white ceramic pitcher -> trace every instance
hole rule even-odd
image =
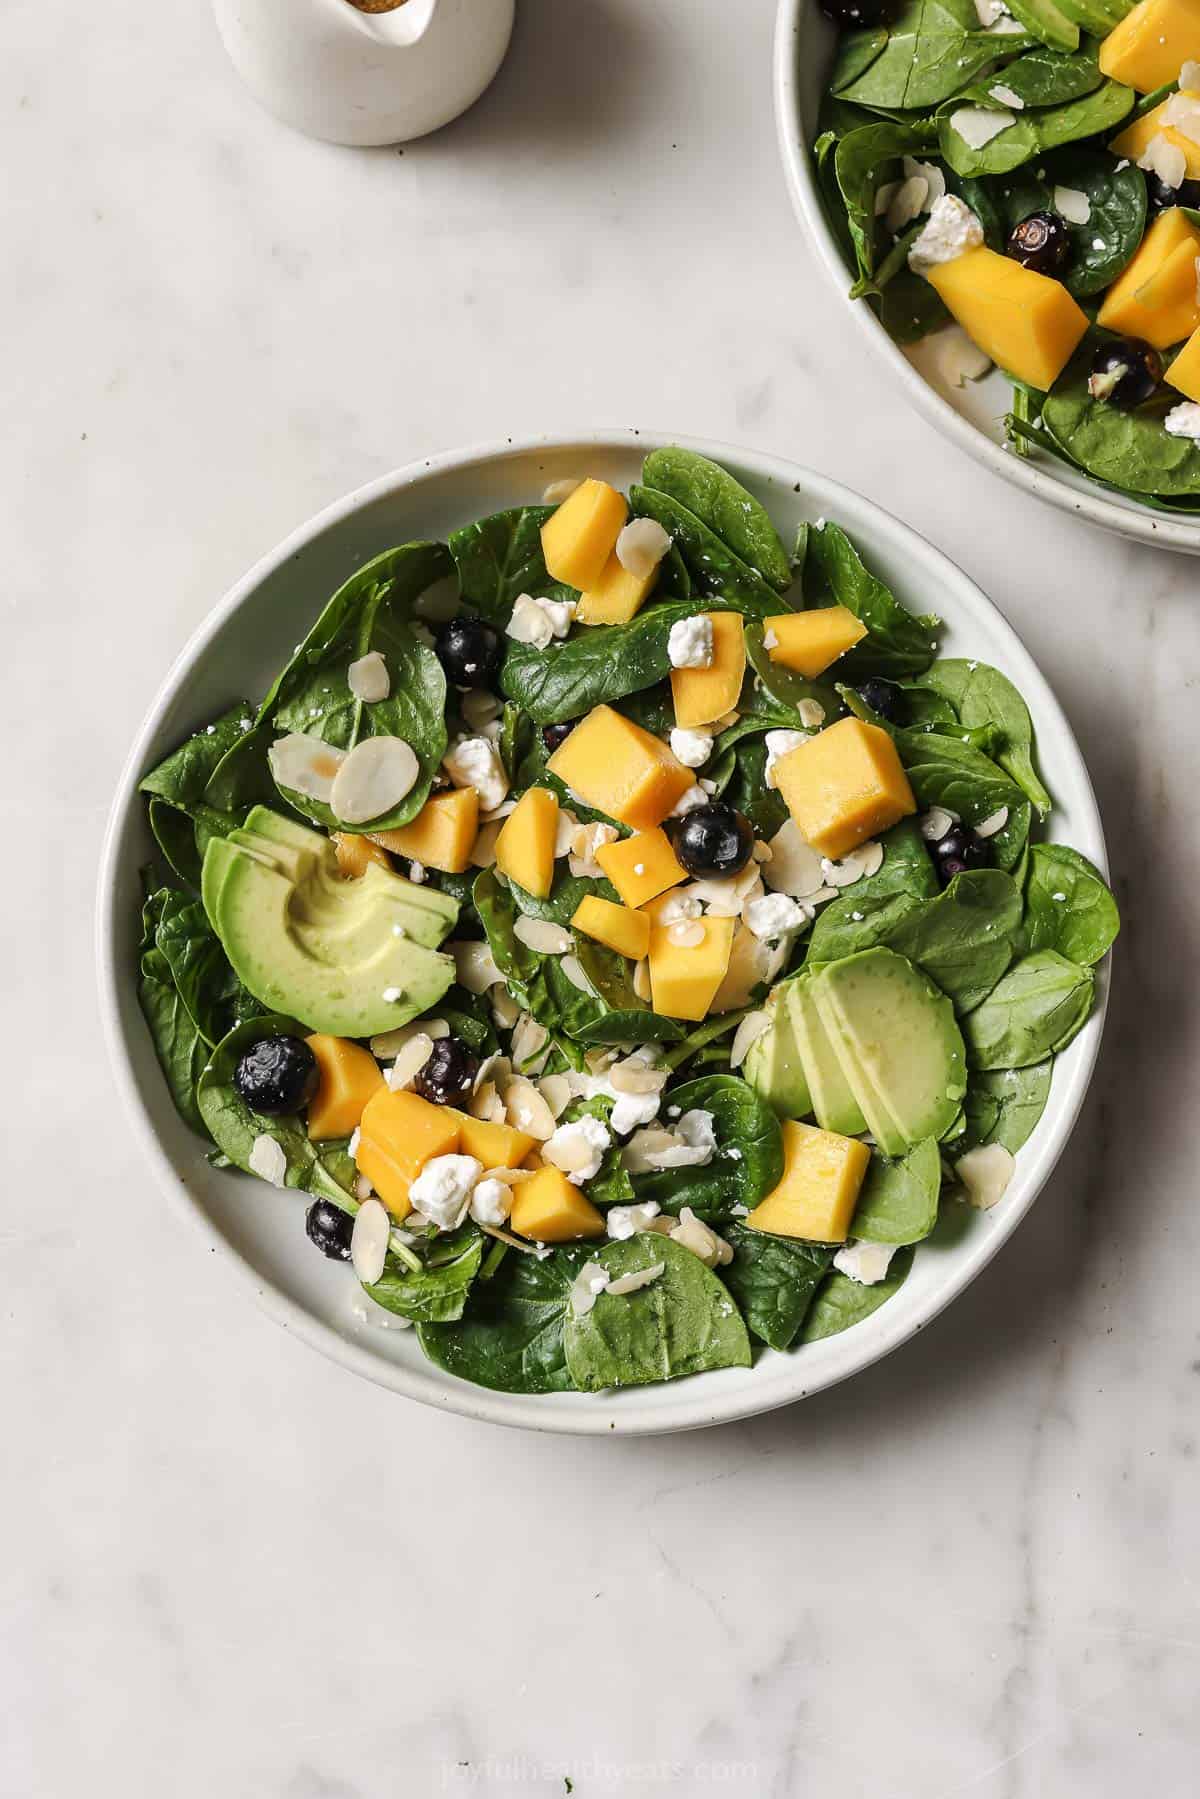
[[[409,0],[389,11],[365,13],[346,0],[213,0],[218,27],[232,61],[256,98],[281,120],[309,135],[342,144],[362,146],[392,144],[418,137],[450,121],[471,105],[492,80],[504,57],[512,31],[515,0]]]

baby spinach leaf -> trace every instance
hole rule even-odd
[[[1029,33],[1052,51],[1074,52],[1077,48],[1080,40],[1079,25],[1070,11],[1061,7],[1055,0],[1013,0],[1010,11]],[[1037,55],[1037,50],[1028,54]]]
[[[575,956],[595,995],[589,1015],[581,1018],[573,1030],[569,1016],[565,1021],[569,1033],[581,1044],[618,1046],[657,1042],[676,1042],[685,1035],[682,1023],[652,1012],[633,990],[631,967],[625,958],[580,934],[576,934]]]
[[[1053,949],[1079,965],[1090,966],[1102,959],[1119,932],[1120,920],[1116,901],[1099,872],[1080,852],[1058,844],[1033,844],[1025,892],[1025,941],[1029,950]]]
[[[1022,913],[1021,893],[1012,878],[1000,869],[968,870],[954,877],[943,892],[896,922],[880,941],[921,967],[954,1004],[957,1013],[968,1013],[987,996],[1013,960],[1020,936]]]
[[[878,299],[869,301],[884,328],[896,343],[904,345],[916,342],[950,320],[949,311],[930,282],[906,268],[889,282]]]
[[[1082,225],[1064,219],[1071,246],[1069,262],[1062,280],[1077,300],[1102,292],[1115,280],[1138,248],[1144,231],[1147,203],[1145,176],[1135,164],[1127,162],[1123,168],[1108,151],[1073,145],[1038,160],[1036,168],[1028,163],[1007,180],[961,183],[962,196],[984,221],[990,246],[1001,251],[1013,227],[1033,212],[1054,208],[1054,188],[1061,186],[1084,193],[1089,203],[1088,217]],[[989,220],[980,208],[984,195],[995,219]]]
[[[770,840],[788,819],[788,808],[781,794],[775,789],[767,786],[765,776],[767,751],[763,736],[742,739],[731,752],[709,767],[708,776],[717,782],[717,793],[748,818],[759,840]]]
[[[253,722],[257,710],[246,701],[235,701],[231,707],[211,724],[197,732],[145,776],[139,784],[139,790],[189,814],[204,801],[208,782],[221,760],[245,735]]]
[[[169,893],[162,905],[155,934],[155,944],[165,960],[177,992],[205,1043],[215,1045],[235,1024],[262,1011],[257,1001],[242,987],[209,921],[203,905],[181,894]]]
[[[643,485],[670,497],[690,512],[744,562],[783,593],[792,586],[792,570],[786,551],[766,510],[732,475],[704,456],[679,447],[666,447],[653,452],[644,460]]]
[[[1049,1095],[1052,1075],[1052,1058],[1021,1068],[990,1071],[971,1070],[964,1105],[965,1138],[954,1145],[954,1155],[962,1154],[969,1147],[997,1143],[1015,1154],[1026,1142],[1039,1121]]]
[[[888,940],[888,934],[909,914],[939,894],[939,884],[928,849],[913,818],[903,820],[879,838],[885,856],[878,871],[848,887],[821,909],[813,926],[807,958],[810,963],[832,962]]]
[[[661,1235],[646,1233],[598,1248],[593,1258],[615,1278],[661,1264],[664,1271],[650,1284],[628,1294],[599,1293],[591,1311],[579,1317],[568,1309],[564,1338],[567,1367],[576,1388],[586,1392],[649,1384],[727,1367],[750,1367],[751,1355],[747,1330],[726,1288],[695,1254]]]
[[[833,1336],[865,1320],[897,1292],[907,1276],[912,1264],[912,1248],[902,1248],[895,1255],[883,1280],[872,1285],[862,1285],[834,1268],[827,1276],[806,1319],[802,1332],[802,1342],[809,1343]]]
[[[734,1251],[734,1260],[719,1273],[737,1303],[750,1333],[773,1349],[785,1351],[795,1338],[832,1260],[833,1250],[825,1246],[776,1236],[736,1223],[723,1232]]]
[[[159,955],[139,977],[138,998],[173,1103],[186,1124],[200,1136],[207,1137],[208,1133],[196,1097],[196,1088],[207,1061],[208,1050],[172,980],[164,960]]]
[[[653,518],[669,533],[700,595],[717,596],[723,608],[762,618],[780,612],[780,594],[703,520],[673,496],[652,487],[635,485],[630,490],[630,505],[632,516]]]
[[[941,1159],[937,1141],[927,1138],[901,1158],[893,1159],[874,1149],[851,1225],[852,1237],[874,1242],[901,1245],[912,1244],[926,1237],[936,1224],[941,1181]]]
[[[962,1021],[969,1062],[976,1069],[1012,1069],[1031,1065],[1062,1049],[1076,1035],[1091,1011],[1095,984],[1090,970],[1079,966],[1052,950],[1043,949],[1027,954],[1004,976],[986,1000]]]
[[[160,799],[149,798],[147,812],[151,832],[170,872],[186,886],[198,892],[200,883],[201,857],[197,848],[195,826],[189,814]]]
[[[475,1282],[461,1319],[453,1324],[423,1323],[418,1326],[419,1342],[428,1359],[446,1372],[494,1390],[533,1394],[568,1390],[574,1385],[567,1370],[563,1336],[571,1285],[590,1252],[585,1244],[557,1248],[544,1258],[511,1250],[488,1280]]]
[[[508,639],[500,684],[506,696],[523,708],[538,726],[579,717],[600,703],[611,703],[662,681],[669,672],[668,641],[671,627],[677,620],[692,616],[697,608],[690,600],[648,605],[627,625],[583,627],[561,643],[543,649]]]
[[[964,178],[1003,174],[1056,147],[1111,131],[1124,119],[1134,103],[1133,90],[1108,79],[1096,91],[1061,105],[1025,112],[978,149],[972,148],[951,124],[955,108],[949,106],[939,117],[938,137],[941,154],[953,170]]]
[[[845,606],[866,626],[869,635],[838,661],[838,671],[852,681],[863,676],[874,675],[890,678],[921,674],[934,659],[941,621],[934,615],[916,616],[898,602],[888,587],[867,569],[846,535],[837,525],[827,522],[812,534],[812,551],[833,603]]]
[[[763,643],[764,629],[760,622],[747,621],[744,633],[748,672],[738,704],[750,731],[780,728],[804,728],[798,711],[802,702],[814,701],[823,707],[825,723],[833,722],[843,709],[835,686],[829,681],[810,680],[771,658]],[[718,740],[722,751],[738,740],[736,734],[743,735],[740,722]]]
[[[1020,859],[1031,820],[1031,805],[1015,782],[984,754],[971,745],[935,731],[901,727],[894,732],[894,739],[918,804],[923,811],[939,805],[975,826],[1007,806],[1008,822],[990,840],[998,867],[1010,871]]]
[[[879,230],[875,212],[875,194],[884,181],[892,178],[903,155],[919,156],[937,141],[930,122],[874,121],[850,132],[837,143],[833,159],[836,182],[845,207],[845,214],[860,276],[870,278],[876,271],[876,247]]]
[[[236,1025],[217,1046],[198,1082],[197,1101],[205,1125],[219,1148],[235,1166],[253,1174],[249,1158],[259,1135],[271,1136],[282,1147],[287,1161],[284,1185],[331,1199],[345,1210],[357,1210],[353,1192],[356,1170],[343,1145],[311,1143],[302,1120],[296,1116],[268,1117],[251,1112],[239,1095],[232,1079],[240,1058],[253,1044],[267,1037],[307,1035],[303,1026],[283,1015],[265,1014]]]
[[[1030,46],[1031,38],[1017,35],[999,38],[981,28],[972,0],[903,0],[890,21],[884,46],[875,49],[876,32],[850,32],[842,38],[830,85],[834,96],[869,108],[910,111],[931,109],[957,92],[987,67]]]
[[[1131,495],[1183,496],[1193,501],[1200,495],[1200,444],[1190,438],[1170,436],[1163,428],[1164,413],[1172,401],[1169,395],[1146,407],[1124,412],[1091,396],[1087,384],[1091,364],[1101,337],[1090,332],[1044,401],[1042,412],[1043,429],[1068,458],[1084,471]]]
[[[1001,74],[987,75],[956,97],[956,104],[972,104],[988,107],[1003,106],[1011,110],[1056,106],[1093,92],[1101,86],[1103,79],[1094,49],[1086,47],[1068,53],[1047,47],[1035,47],[1005,66]],[[993,91],[998,84],[1022,101],[1022,108],[1014,109],[1008,99],[998,97]]]
[[[742,1078],[730,1075],[712,1075],[696,1078],[668,1091],[660,1116],[669,1129],[672,1117],[697,1108],[711,1113],[718,1149],[708,1165],[666,1169],[633,1177],[638,1201],[656,1200],[664,1212],[676,1215],[688,1205],[705,1221],[729,1216],[738,1204],[751,1208],[778,1184],[783,1174],[784,1159],[781,1127],[773,1111]]]
[[[546,568],[541,543],[541,528],[556,509],[548,505],[508,509],[450,533],[448,544],[459,578],[463,603],[501,630],[507,625],[516,599],[521,593],[550,598],[576,598],[576,591],[552,580]]]
[[[457,1230],[434,1239],[423,1267],[413,1271],[392,1254],[388,1255],[380,1281],[363,1286],[372,1299],[384,1308],[415,1323],[438,1323],[460,1319],[482,1260],[484,1237],[473,1223],[467,1220]]]
[[[970,730],[992,725],[1000,735],[993,756],[1044,818],[1053,802],[1037,773],[1033,758],[1033,728],[1028,710],[1016,687],[1001,672],[984,663],[960,658],[939,658],[922,677],[924,687],[951,703],[962,725]]]

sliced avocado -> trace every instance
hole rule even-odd
[[[783,983],[769,997],[766,1009],[772,1021],[751,1045],[742,1068],[743,1077],[780,1117],[790,1119],[806,1118],[813,1112],[813,1104],[792,1025],[787,999],[792,983]]]
[[[1008,0],[1009,10],[1027,32],[1052,49],[1070,51],[1078,50],[1080,36],[1079,27],[1054,0]]]
[[[857,1136],[868,1129],[868,1122],[851,1086],[817,1009],[811,989],[815,974],[810,974],[790,983],[787,990],[791,1023],[812,1096],[815,1115],[820,1128],[848,1136]]]
[[[965,1049],[950,1000],[905,958],[879,946],[825,966],[813,979],[813,994],[821,1020],[839,1050],[839,1056],[879,1145],[890,1155],[902,1154],[924,1138],[939,1138],[955,1118],[966,1089]],[[877,1099],[885,1110],[873,1119]]]

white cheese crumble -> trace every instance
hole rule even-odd
[[[1138,160],[1138,167],[1157,176],[1164,186],[1173,190],[1178,189],[1186,176],[1187,162],[1185,152],[1159,131],[1150,141]]]
[[[797,708],[802,724],[809,730],[818,730],[825,721],[825,708],[822,703],[814,699],[802,699]]]
[[[657,1202],[648,1201],[637,1204],[611,1207],[606,1216],[606,1231],[611,1239],[621,1241],[647,1229],[651,1221],[659,1215],[660,1208]]]
[[[833,1267],[857,1283],[864,1285],[873,1285],[885,1278],[890,1264],[896,1252],[896,1246],[861,1241],[844,1245],[833,1257]]]
[[[773,939],[800,928],[806,918],[805,910],[792,898],[779,891],[749,900],[744,905],[742,917],[748,929],[758,938],[764,940]]]
[[[483,1172],[482,1163],[474,1157],[456,1154],[448,1154],[432,1158],[426,1162],[409,1188],[409,1198],[412,1205],[442,1230],[456,1229],[466,1215],[472,1191]]]
[[[668,656],[671,667],[678,669],[706,669],[712,666],[714,654],[714,642],[712,621],[708,615],[699,614],[676,621],[671,627],[668,640]]]
[[[1011,16],[1005,0],[974,0],[976,13],[981,27],[987,29],[995,25],[998,21]]]
[[[983,228],[978,218],[964,202],[955,195],[945,194],[933,207],[928,221],[909,251],[908,260],[910,268],[919,273],[925,268],[950,261],[983,242]],[[1002,117],[998,114],[984,114],[989,118]]]
[[[249,1168],[261,1178],[274,1186],[282,1188],[285,1183],[287,1168],[286,1154],[278,1141],[267,1133],[261,1133],[255,1137],[248,1159]]]
[[[1182,65],[1180,70],[1178,84],[1181,93],[1191,95],[1200,93],[1200,62],[1193,60],[1186,60]]]
[[[1200,144],[1200,98],[1185,92],[1173,94],[1167,101],[1162,115],[1164,125],[1170,127],[1194,144]]]
[[[617,1093],[609,1120],[612,1131],[619,1135],[626,1136],[640,1126],[648,1124],[657,1117],[660,1103],[660,1093]]]
[[[775,764],[783,757],[808,740],[807,732],[788,729],[778,729],[766,732],[764,741],[766,750],[765,775],[765,784],[770,789],[774,789],[776,784],[773,773]]]
[[[558,601],[521,593],[514,603],[512,614],[506,627],[506,634],[513,639],[543,650],[554,640],[566,637],[576,613],[577,603],[573,601]]]
[[[388,698],[390,691],[390,676],[385,659],[379,651],[372,651],[350,663],[347,674],[348,685],[353,696],[364,703],[378,703]]]
[[[1193,402],[1183,402],[1169,410],[1164,422],[1167,432],[1174,436],[1200,440],[1200,404]]]
[[[672,753],[678,761],[688,768],[699,768],[707,761],[711,753],[713,741],[711,733],[701,728],[694,729],[675,727],[670,731],[670,746]]]
[[[671,547],[671,537],[657,521],[649,518],[637,518],[627,522],[616,539],[615,552],[620,565],[636,578],[644,580],[650,576]]]
[[[570,1303],[572,1314],[577,1318],[585,1316],[591,1312],[599,1295],[609,1285],[610,1277],[607,1270],[600,1263],[588,1262],[579,1271],[570,1290]]]
[[[508,777],[496,745],[484,736],[462,738],[446,752],[442,764],[456,788],[474,787],[478,793],[481,807],[485,811],[491,811],[502,804],[508,794]]]
[[[542,1158],[560,1169],[577,1188],[599,1174],[605,1151],[613,1140],[599,1118],[576,1118],[574,1124],[560,1124],[552,1137],[542,1144]]]
[[[503,1225],[510,1215],[512,1203],[512,1190],[501,1180],[491,1177],[479,1181],[470,1194],[470,1214],[477,1224],[498,1227]]]

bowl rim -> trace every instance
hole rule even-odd
[[[944,399],[916,370],[867,305],[847,300],[849,276],[824,212],[803,133],[795,46],[803,35],[815,0],[779,0],[775,26],[773,84],[776,132],[793,209],[817,247],[825,267],[861,334],[906,390],[909,400],[930,424],[981,465],[1015,487],[1059,509],[1127,539],[1200,556],[1200,516],[1192,525],[1165,512],[1124,504],[1097,491],[1081,491],[999,446]]]
[[[567,436],[549,433],[512,437],[424,457],[364,484],[317,512],[252,565],[200,622],[172,663],[145,714],[122,766],[105,830],[98,877],[95,919],[95,952],[102,1026],[110,1063],[137,1140],[170,1204],[200,1231],[212,1253],[229,1266],[270,1317],[328,1358],[382,1386],[439,1409],[482,1421],[567,1435],[652,1435],[705,1427],[770,1411],[832,1386],[876,1362],[915,1335],[971,1284],[1011,1235],[1047,1182],[1077,1123],[1100,1049],[1109,991],[1106,957],[1092,1014],[1072,1047],[1075,1052],[1046,1111],[1051,1128],[1025,1173],[1028,1187],[976,1234],[966,1263],[916,1306],[886,1307],[838,1339],[840,1352],[807,1373],[801,1356],[789,1382],[750,1382],[718,1395],[703,1388],[721,1374],[624,1391],[618,1408],[597,1393],[586,1410],[556,1409],[557,1395],[520,1395],[474,1386],[423,1363],[414,1371],[341,1334],[247,1261],[226,1238],[181,1176],[153,1124],[124,1032],[118,985],[127,978],[119,946],[129,921],[118,915],[118,856],[130,814],[140,805],[137,786],[150,746],[198,660],[266,579],[307,544],[375,502],[448,474],[540,454],[645,453],[658,445],[677,444],[752,473],[829,511],[867,509],[876,528],[892,540],[887,555],[936,572],[939,593],[953,590],[965,613],[990,617],[1006,643],[1008,669],[1030,701],[1036,724],[1054,723],[1059,755],[1071,756],[1092,858],[1107,877],[1108,859],[1099,807],[1083,755],[1054,692],[1004,613],[951,558],[869,498],[792,460],[723,442],[649,430],[600,429]]]

